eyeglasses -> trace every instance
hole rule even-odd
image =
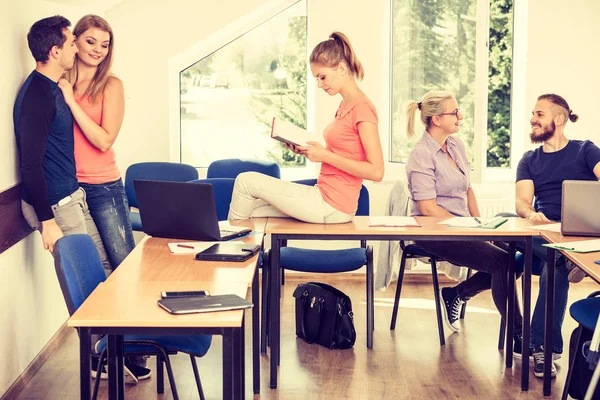
[[[459,118],[459,114],[462,115],[462,112],[460,108],[458,108],[453,111],[448,113],[443,113],[439,114],[439,116],[448,115],[454,115],[457,119]]]

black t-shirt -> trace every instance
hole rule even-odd
[[[536,211],[541,212],[550,220],[561,221],[562,184],[563,180],[598,180],[593,171],[594,167],[600,162],[600,149],[591,141],[570,140],[564,148],[556,152],[548,153],[543,152],[542,146],[534,150],[526,152],[518,165],[516,182],[523,180],[532,180],[534,184],[535,206]]]
[[[23,188],[22,198],[33,206],[40,221],[48,220],[53,218],[51,206],[78,189],[74,156],[73,121],[72,115],[56,82],[34,70],[23,84],[17,97],[13,112],[15,134],[20,157],[20,165]]]

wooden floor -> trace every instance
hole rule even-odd
[[[278,390],[270,390],[268,382],[268,356],[261,357],[261,394],[254,399],[325,399],[330,400],[353,399],[541,399],[541,380],[531,375],[529,392],[523,394],[520,389],[520,363],[511,370],[504,370],[503,353],[497,349],[499,318],[496,312],[489,292],[480,295],[470,301],[460,332],[451,334],[446,330],[446,346],[440,348],[437,333],[432,286],[428,284],[406,283],[404,287],[396,331],[389,331],[395,284],[383,292],[376,292],[374,349],[368,351],[366,347],[365,326],[365,298],[364,283],[355,279],[339,280],[319,275],[320,280],[333,284],[352,298],[358,338],[354,348],[350,350],[329,350],[316,345],[309,345],[295,337],[293,300],[292,293],[298,283],[288,278],[283,294],[282,347]],[[74,330],[41,368],[17,398],[21,400],[62,399],[79,399],[78,348],[77,336]],[[221,399],[221,337],[215,337],[209,353],[197,361],[207,399]],[[174,370],[181,399],[198,399],[188,355],[174,356]],[[157,395],[155,389],[156,380],[152,377],[136,385],[126,387],[126,397],[130,399],[172,399],[167,379],[164,395]],[[251,319],[248,313],[246,363],[246,397],[252,399],[251,376]],[[559,398],[566,376],[568,355],[557,362],[558,376],[553,382],[553,398]],[[581,284],[571,285],[570,302],[586,296],[598,287],[586,278]],[[565,344],[576,324],[567,314],[563,330]],[[102,381],[99,398],[106,399],[106,381]],[[154,360],[150,360],[150,366],[154,369]],[[536,278],[533,290],[537,293]]]

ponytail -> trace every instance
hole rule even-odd
[[[421,101],[417,102],[411,99],[404,104],[407,121],[406,126],[406,133],[409,138],[414,135],[414,122],[416,110],[420,110],[421,120],[425,127],[429,127],[432,117],[442,114],[444,111],[444,105],[445,101],[453,98],[452,94],[446,91],[432,90],[424,95]]]
[[[330,68],[334,68],[342,61],[346,63],[350,71],[357,80],[362,80],[364,76],[364,70],[362,65],[354,52],[350,42],[346,35],[340,32],[334,32],[330,35],[328,40],[320,42],[313,50],[309,59],[310,63],[320,64]]]

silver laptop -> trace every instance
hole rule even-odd
[[[568,180],[563,182],[562,190],[561,233],[564,235],[589,236],[600,236],[600,181],[582,181]]]
[[[140,180],[134,180],[134,186],[138,203],[143,230],[146,234],[157,237],[206,241],[220,241],[229,240],[246,235],[251,232],[251,229],[220,224],[218,220],[212,185],[204,183],[188,183],[164,181]]]

